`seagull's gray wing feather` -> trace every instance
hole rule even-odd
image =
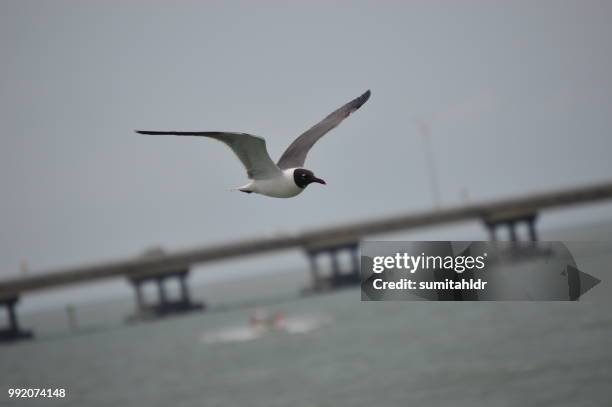
[[[299,136],[285,151],[277,163],[278,167],[284,169],[303,166],[308,152],[317,141],[328,132],[337,126],[352,113],[358,109],[369,99],[371,92],[369,90],[357,98],[349,102],[330,114],[318,123]]]
[[[243,164],[247,172],[248,177],[252,179],[267,179],[272,178],[281,174],[279,167],[272,161],[267,151],[265,140],[260,137],[244,133],[220,132],[193,132],[171,131],[135,131],[140,134],[157,135],[197,136],[212,138],[218,140],[230,147]]]

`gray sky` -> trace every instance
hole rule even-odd
[[[573,1],[477,2],[346,2],[293,5],[270,2],[176,2],[10,1],[0,3],[0,116],[3,131],[0,140],[0,277],[16,273],[24,259],[33,270],[132,255],[155,243],[173,249],[304,228],[432,207],[423,146],[414,121],[420,117],[430,122],[444,205],[460,204],[467,189],[470,201],[494,198],[607,180],[611,178],[612,80],[612,2]],[[296,199],[280,200],[228,191],[246,182],[243,170],[226,146],[211,140],[138,136],[132,129],[234,130],[265,136],[272,158],[277,158],[293,138],[334,109],[370,88],[373,96],[364,107],[313,148],[306,165],[327,181],[329,186],[314,185]]]

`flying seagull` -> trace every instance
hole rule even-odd
[[[256,193],[272,197],[283,198],[293,197],[299,194],[311,183],[326,184],[324,180],[316,177],[313,172],[303,167],[307,154],[314,144],[323,136],[338,125],[352,113],[358,109],[369,99],[371,93],[370,90],[334,111],[318,123],[296,138],[283,154],[276,165],[272,160],[267,152],[265,138],[245,133],[223,132],[212,131],[206,132],[180,131],[147,131],[137,130],[136,133],[153,135],[202,136],[218,140],[230,147],[245,167],[250,182],[237,190],[247,193]]]

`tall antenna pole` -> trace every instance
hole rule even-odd
[[[434,207],[439,210],[441,203],[441,199],[436,165],[432,147],[430,126],[428,124],[425,120],[419,119],[417,122],[417,126],[423,138],[424,154],[426,159],[430,181],[430,185],[431,189]]]

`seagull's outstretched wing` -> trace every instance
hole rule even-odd
[[[312,146],[324,135],[338,125],[352,113],[358,109],[369,99],[371,93],[368,89],[364,94],[346,104],[330,114],[321,121],[299,136],[285,151],[279,160],[277,164],[281,169],[303,166],[307,155]]]
[[[171,131],[144,131],[136,130],[138,134],[157,135],[198,136],[212,138],[218,140],[229,146],[240,160],[246,169],[248,177],[252,179],[268,179],[282,174],[279,168],[270,158],[266,148],[266,144],[264,139],[260,137],[244,133],[220,132],[193,132]]]

